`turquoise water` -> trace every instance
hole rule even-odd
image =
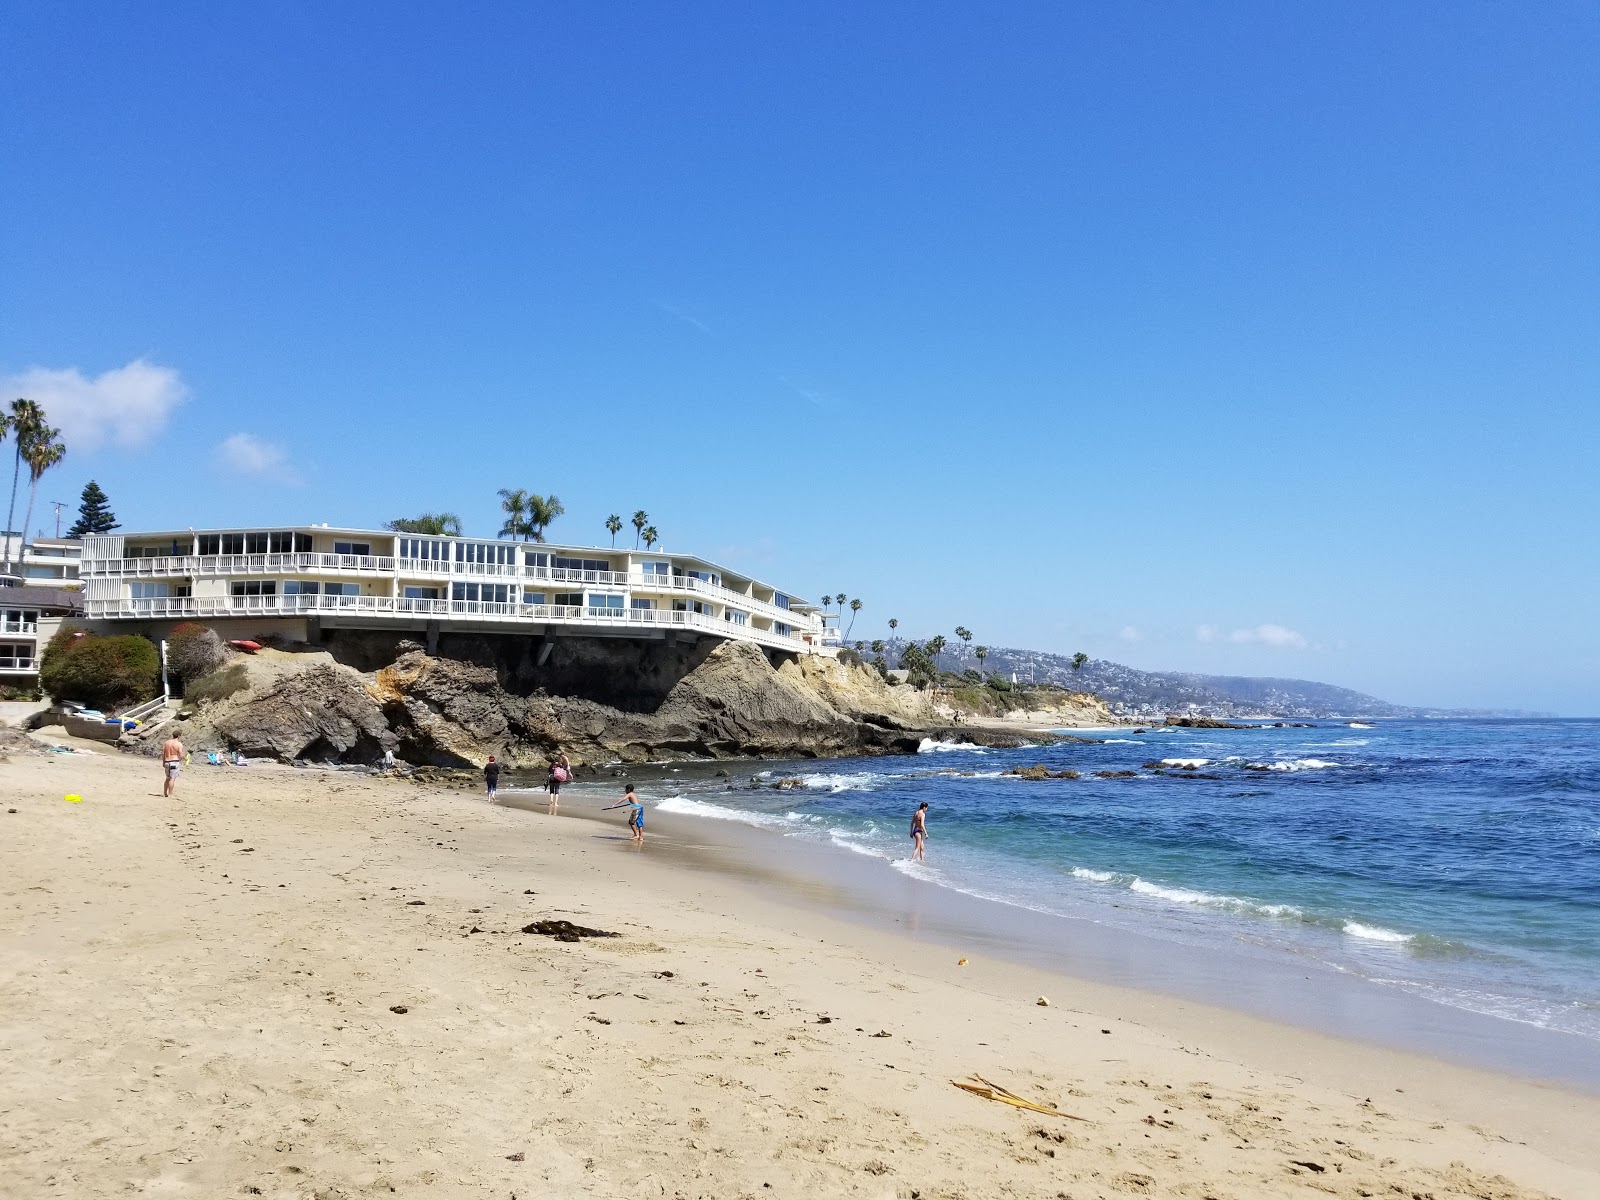
[[[998,903],[1080,918],[1201,947],[1243,941],[1455,1007],[1600,1040],[1600,721],[1484,721],[1480,722],[1373,722],[1370,728],[1120,731],[1104,733],[1105,742],[1003,751],[930,743],[916,756],[777,765],[757,776],[757,785],[798,775],[804,786],[783,790],[704,781],[644,788],[648,800],[667,811],[744,821],[876,859],[879,865]],[[928,862],[909,863],[909,815],[923,799],[930,803]],[[1023,781],[1002,772],[1035,763],[1084,773],[1078,780]],[[1136,778],[1098,779],[1092,771],[1135,770]],[[1166,775],[1145,765],[1167,760]]]

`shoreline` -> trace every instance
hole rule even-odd
[[[1021,1195],[1290,1196],[1432,1192],[1436,1198],[1577,1199],[1600,1189],[1600,1151],[1591,1144],[1600,1101],[1581,1092],[1295,1029],[1194,1001],[1053,973],[976,949],[965,966],[927,929],[874,929],[820,909],[852,898],[839,882],[789,871],[811,904],[750,871],[744,844],[651,811],[644,853],[628,849],[621,821],[573,811],[587,800],[564,798],[567,821],[485,804],[481,797],[360,776],[269,768],[186,772],[176,801],[164,802],[148,760],[51,754],[0,764],[10,801],[0,865],[6,895],[3,1150],[18,1194],[123,1195],[130,1190],[275,1196],[466,1195]],[[949,1086],[973,1072],[1087,1118],[1087,1125],[1024,1114]],[[545,916],[618,931],[624,936],[567,946],[517,930]]]
[[[1600,1043],[1568,1033],[1463,1009],[1299,962],[1239,940],[1228,957],[1146,933],[1102,925],[1088,918],[1044,912],[996,897],[979,895],[905,873],[892,862],[799,838],[744,821],[657,810],[650,806],[650,827],[699,848],[692,854],[671,843],[665,849],[685,866],[722,875],[755,894],[781,892],[792,902],[863,929],[937,943],[958,956],[978,951],[1015,966],[1037,969],[1066,980],[1156,993],[1179,1003],[1196,1003],[1309,1033],[1568,1088],[1600,1099]],[[501,805],[544,814],[545,803],[507,804],[502,792]],[[590,797],[612,794],[585,783]]]

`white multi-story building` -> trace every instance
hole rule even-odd
[[[39,661],[43,649],[59,629],[63,619],[80,611],[80,597],[75,591],[36,587],[0,586],[0,688],[30,692],[37,688]]]
[[[18,533],[0,534],[0,563],[11,563],[9,575],[26,585],[62,588],[74,586],[78,579],[82,542],[76,539],[38,537],[27,543]],[[0,564],[0,572],[6,569]]]
[[[694,556],[647,550],[559,546],[550,544],[335,528],[315,526],[90,535],[84,539],[80,570],[88,621],[133,626],[155,635],[181,621],[203,621],[230,639],[273,637],[318,643],[325,629],[419,630],[433,647],[441,631],[645,638],[685,635],[747,640],[779,653],[830,652],[839,637],[812,605],[768,584]]]

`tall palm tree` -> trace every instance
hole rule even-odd
[[[29,468],[30,488],[27,512],[22,531],[25,538],[31,522],[39,481],[46,471],[60,462],[66,453],[66,447],[59,441],[60,431],[46,426],[41,428],[31,439],[24,456]]]
[[[527,498],[527,517],[526,528],[533,541],[541,543],[545,542],[544,529],[565,512],[564,506],[554,494],[547,497],[531,492]]]
[[[654,526],[652,525],[644,528],[641,535],[647,549],[651,548],[659,539],[658,533]]]
[[[852,614],[849,628],[846,633],[847,638],[849,635],[849,630],[853,630],[853,626],[856,614],[858,614],[862,607],[862,601],[858,598],[850,600],[849,604]]]
[[[835,602],[839,608],[841,617],[848,598],[846,594],[842,592],[835,597]]]
[[[980,674],[983,669],[984,662],[989,652],[987,647],[981,645],[976,648],[974,652],[979,664]]]
[[[940,655],[947,644],[946,639],[941,635],[937,635],[928,641],[927,649],[933,659],[936,671],[939,669],[939,659]]]
[[[965,646],[970,646],[973,635],[970,631],[961,626],[957,626],[954,632],[958,638],[962,640]]]
[[[507,515],[507,520],[503,523],[498,536],[516,539],[525,536],[528,531],[526,519],[529,501],[529,495],[525,489],[501,489],[497,492],[501,500],[501,508]]]
[[[623,522],[618,514],[611,514],[606,521],[605,526],[611,536],[613,549],[615,545],[615,538],[623,526]]]
[[[649,517],[647,512],[643,510],[638,510],[632,515],[631,522],[636,531],[636,550],[643,531],[649,521]]]
[[[36,402],[20,398],[12,402],[8,421],[15,443],[14,470],[6,526],[8,534],[12,527],[18,482],[27,442],[44,424],[44,414]],[[11,544],[8,537],[5,559],[6,570],[8,574],[12,565]],[[20,540],[17,548],[20,553]]]
[[[1074,654],[1071,660],[1071,668],[1074,672],[1078,672],[1089,660],[1089,656],[1083,652],[1079,652]]]
[[[890,641],[892,642],[896,640],[895,630],[897,629],[899,623],[897,618],[890,618],[887,623],[890,633]]]

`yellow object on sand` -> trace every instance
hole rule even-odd
[[[986,1099],[997,1101],[1019,1108],[1057,1117],[1087,1122],[1088,1119],[1064,1112],[1049,1106],[1027,1100],[1006,1089],[994,1084],[975,1074],[971,1077],[978,1083],[969,1083],[951,1080],[954,1086]]]
[[[81,803],[83,799],[81,795],[75,794],[68,794],[64,796],[64,800],[69,803]]]
[[[963,957],[958,960],[958,966],[963,966],[967,965],[968,961],[967,957]]]

